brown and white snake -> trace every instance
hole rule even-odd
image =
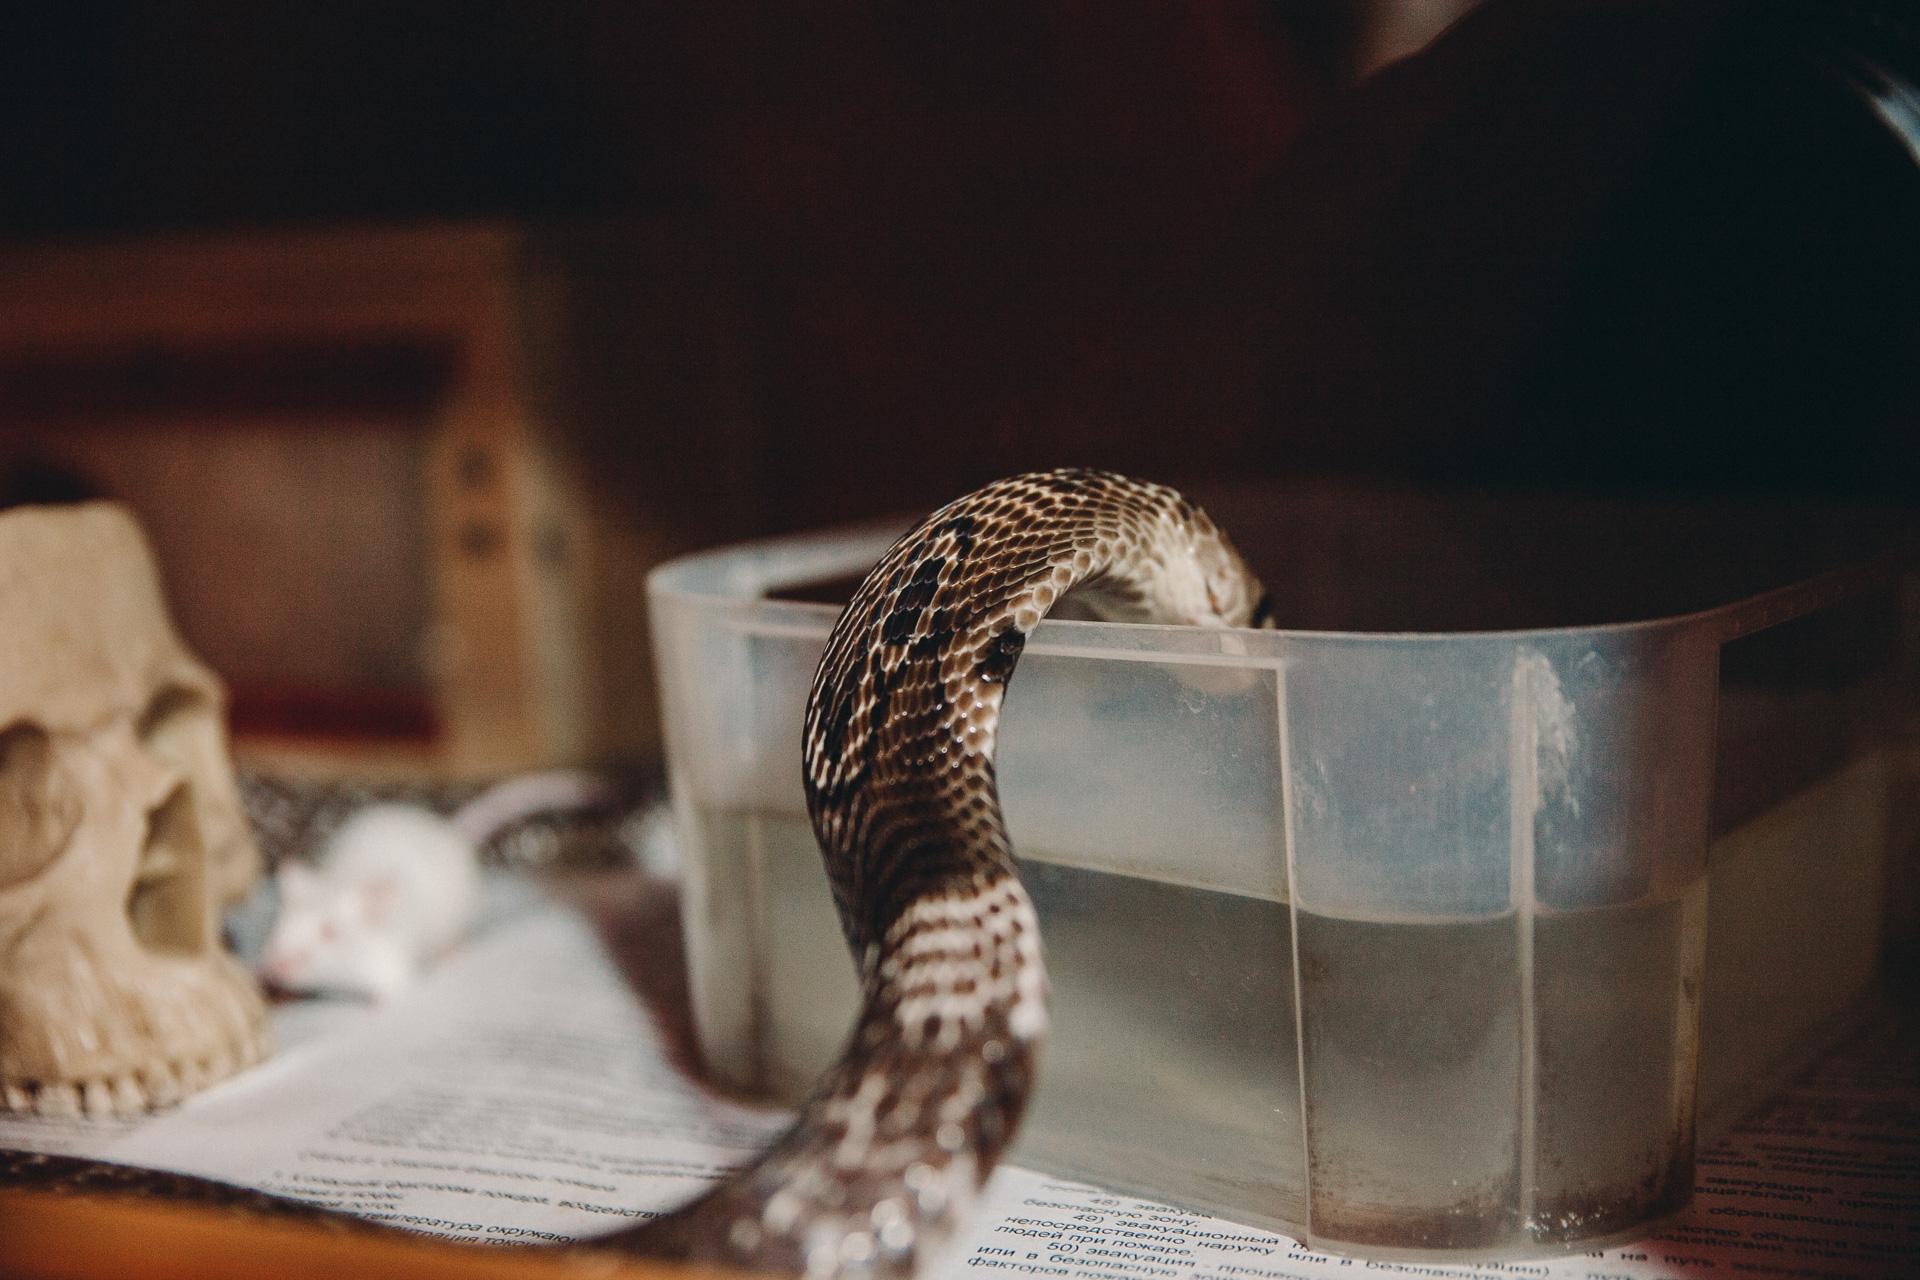
[[[864,1003],[842,1057],[816,1087],[793,1126],[762,1157],[686,1207],[607,1242],[634,1252],[807,1276],[905,1276],[953,1229],[1016,1131],[1033,1081],[1036,1055],[1048,1027],[1047,984],[1037,924],[1003,825],[993,762],[1001,699],[1029,632],[1069,590],[1109,620],[1237,627],[1266,623],[1265,596],[1237,553],[1206,516],[1171,489],[1094,471],[1064,470],[1003,479],[939,509],[892,547],[868,574],[831,633],[806,706],[803,758],[806,795],[846,937],[858,964]]]

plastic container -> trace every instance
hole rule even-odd
[[[1378,1257],[1487,1258],[1563,1252],[1646,1231],[1687,1205],[1697,1123],[1723,1123],[1805,1054],[1866,991],[1876,971],[1885,851],[1885,765],[1867,725],[1898,641],[1888,565],[1847,550],[1765,588],[1768,544],[1807,558],[1806,522],[1731,508],[1451,502],[1375,492],[1310,490],[1207,503],[1274,586],[1283,632],[1231,632],[1047,620],[1030,640],[1006,701],[998,771],[1009,827],[1041,916],[1053,981],[1055,1027],[1016,1162],[1294,1233],[1317,1247]],[[676,817],[686,856],[686,928],[697,1030],[709,1068],[734,1085],[793,1099],[837,1052],[857,995],[801,800],[798,740],[806,689],[836,608],[775,596],[799,584],[859,577],[897,530],[832,533],[694,556],[661,568],[650,583]],[[1686,601],[1692,592],[1704,607],[1524,630],[1309,630],[1381,612],[1379,594],[1456,622]],[[1672,569],[1720,565],[1718,586]]]

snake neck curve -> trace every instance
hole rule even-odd
[[[1037,922],[1003,825],[993,763],[1002,697],[1029,632],[1071,590],[1108,619],[1237,627],[1264,623],[1265,597],[1239,556],[1204,515],[1173,490],[1102,472],[1067,470],[1018,476],[994,483],[936,511],[891,548],[866,577],[831,633],[808,699],[803,744],[804,789],[844,931],[861,973],[863,1008],[842,1056],[803,1105],[795,1125],[759,1160],[690,1205],[612,1241],[638,1252],[811,1276],[903,1276],[950,1234],[1016,1131],[1033,1083],[1036,1056],[1048,1026],[1047,983]]]

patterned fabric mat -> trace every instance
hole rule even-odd
[[[579,811],[536,815],[510,824],[485,842],[480,853],[484,865],[540,874],[559,875],[616,870],[647,862],[663,835],[650,790],[635,779],[608,777],[609,804]],[[243,768],[236,770],[241,794],[269,873],[284,860],[309,856],[354,810],[376,802],[413,802],[446,816],[482,791],[481,785],[363,784],[297,779]],[[326,1222],[344,1231],[362,1229],[368,1225],[282,1198],[190,1176],[0,1147],[0,1186],[75,1193],[114,1193],[228,1207],[242,1211]],[[234,921],[269,910],[265,889],[234,914]]]
[[[355,810],[379,802],[410,802],[448,816],[485,788],[474,784],[365,784],[297,779],[242,768],[237,771],[241,795],[269,870],[286,858],[308,855]],[[538,815],[511,824],[486,841],[480,852],[484,865],[531,872],[611,870],[631,866],[652,834],[648,823],[650,790],[635,779],[606,776],[611,804],[576,812]]]

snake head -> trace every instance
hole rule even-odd
[[[1144,610],[1158,620],[1215,628],[1272,627],[1270,600],[1236,548],[1201,511],[1186,506],[1176,531],[1163,544],[1166,548],[1156,574],[1148,580],[1150,597]]]

